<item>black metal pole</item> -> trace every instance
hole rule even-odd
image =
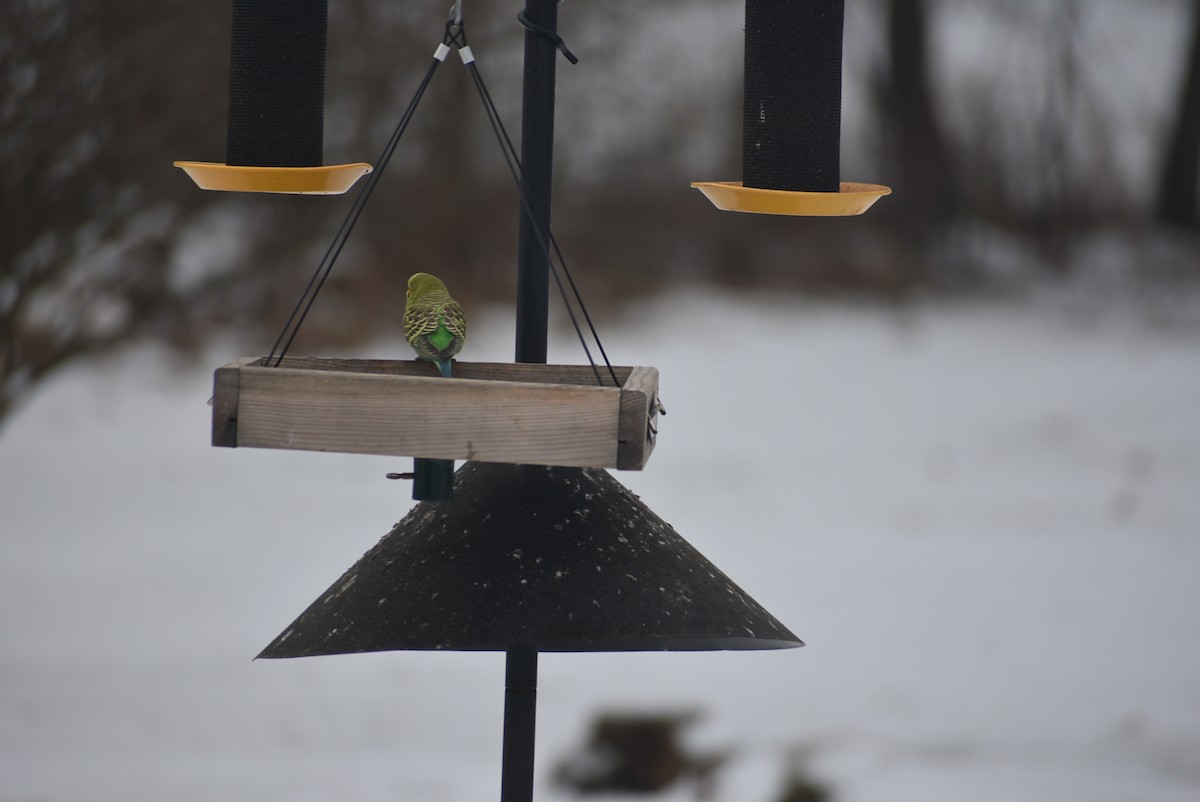
[[[506,653],[506,677],[502,758],[501,802],[531,802],[533,795],[537,670],[537,651],[535,646],[511,646]]]
[[[519,217],[515,362],[545,363],[547,359],[549,282],[548,245],[551,214],[555,79],[557,44],[545,34],[527,30],[525,37],[521,161],[532,205],[540,219],[540,227],[522,202]],[[537,647],[530,645],[513,645],[506,651],[506,677],[502,757],[501,802],[532,802],[534,777],[537,670]],[[557,28],[557,0],[526,0],[525,18],[552,33]]]
[[[557,50],[555,42],[544,34],[528,30],[525,35],[521,160],[525,177],[531,194],[531,204],[537,211],[544,225],[539,229],[522,203],[519,224],[515,362],[545,363],[547,359],[549,268],[546,258],[551,212],[555,79]],[[557,0],[526,0],[525,15],[529,21],[552,32],[557,28]]]

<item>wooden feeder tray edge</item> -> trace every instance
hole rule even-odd
[[[657,428],[658,371],[651,367],[614,367],[621,387],[613,387],[605,368],[600,372],[607,386],[599,386],[590,366],[454,362],[455,378],[441,378],[431,364],[408,360],[376,360],[286,357],[279,367],[267,367],[261,357],[245,357],[218,368],[214,374],[212,444],[219,447],[249,447],[586,467],[641,470],[654,448]]]

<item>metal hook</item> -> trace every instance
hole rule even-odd
[[[450,19],[455,26],[461,25],[462,21],[462,10],[463,0],[455,0],[450,12]]]
[[[517,15],[518,22],[529,31],[543,36],[551,40],[566,59],[572,64],[578,64],[578,59],[567,47],[561,36],[559,36],[556,32],[536,23],[529,19],[524,10],[520,10]]]

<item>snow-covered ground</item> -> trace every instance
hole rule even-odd
[[[537,798],[564,799],[548,776],[554,763],[580,743],[594,711],[703,711],[691,734],[696,750],[733,749],[716,791],[716,802],[775,802],[792,755],[804,749],[812,772],[848,802],[1168,802],[1200,799],[1200,330],[1151,326],[1136,311],[1066,314],[1047,304],[920,304],[903,310],[691,295],[646,305],[605,329],[614,362],[657,365],[667,409],[658,447],[645,472],[617,476],[809,645],[780,652],[544,655],[541,660]],[[179,369],[155,349],[140,348],[57,375],[0,433],[0,802],[283,800],[480,800],[498,795],[503,659],[499,654],[402,653],[252,662],[255,654],[406,512],[408,487],[383,478],[405,459],[209,448],[209,370]],[[467,358],[505,360],[511,353],[511,321],[498,313],[475,322]],[[564,335],[551,358],[578,361]],[[214,350],[213,366],[253,349]]]

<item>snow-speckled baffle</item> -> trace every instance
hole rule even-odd
[[[467,462],[456,474],[453,503],[421,502],[260,654],[264,659],[406,649],[501,650],[517,644],[536,646],[539,651],[701,650],[788,648],[803,643],[629,491],[603,470]]]

